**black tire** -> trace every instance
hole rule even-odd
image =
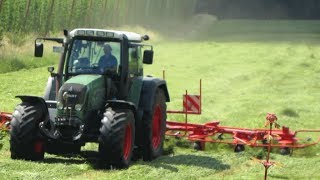
[[[243,152],[245,149],[244,145],[242,144],[237,144],[234,149],[234,152],[239,153],[239,152]]]
[[[120,110],[108,108],[104,114],[104,118],[102,120],[102,125],[100,129],[99,146],[99,153],[100,167],[104,167],[108,168],[112,165],[112,168],[128,168],[131,162],[133,151],[135,139],[135,121],[133,113],[129,110]]]
[[[43,108],[42,110],[41,104],[34,104],[23,102],[15,108],[15,109],[11,123],[10,134],[10,143],[11,159],[22,159],[36,161],[44,159],[44,140],[40,137],[39,126],[38,126],[41,121],[43,121],[44,115]]]
[[[280,148],[280,154],[283,155],[291,155],[292,153],[292,149],[288,147],[284,147]]]
[[[158,88],[156,91],[154,99],[154,103],[152,106],[152,111],[150,112],[144,112],[143,119],[142,118],[143,123],[142,128],[142,156],[144,161],[150,161],[162,155],[163,151],[163,144],[165,139],[166,121],[166,98],[164,94],[163,90]]]
[[[205,142],[197,141],[196,140],[193,144],[193,149],[199,151],[204,151],[205,149]]]

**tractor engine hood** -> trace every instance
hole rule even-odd
[[[86,128],[85,125],[93,118],[89,116],[93,112],[99,110],[104,107],[105,102],[106,90],[105,81],[103,76],[99,75],[79,75],[74,77],[73,77],[64,83],[61,87],[58,94],[57,103],[57,115],[54,121],[53,134],[44,128],[41,128],[44,133],[49,137],[53,139],[62,139],[66,141],[74,141],[80,139],[82,135]]]
[[[78,75],[70,79],[63,84],[58,93],[57,102],[57,115],[54,121],[54,123],[50,130],[44,126],[40,125],[41,132],[45,134],[49,138],[57,140],[60,139],[66,141],[75,141],[79,140],[82,136],[85,130],[85,125],[91,120],[90,113],[96,110],[99,110],[104,107],[106,93],[105,78],[100,75]]]
[[[74,77],[73,77],[67,81],[63,84],[59,91],[57,100],[58,116],[66,115],[67,116],[76,116],[83,119],[86,112],[93,110],[97,110],[104,106],[105,94],[106,91],[104,78],[100,75],[79,75]]]

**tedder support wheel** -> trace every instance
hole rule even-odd
[[[242,144],[237,144],[234,149],[234,152],[238,153],[244,151],[245,149],[244,145]]]
[[[29,103],[23,102],[16,107],[13,116],[11,123],[10,136],[10,143],[11,159],[22,159],[35,161],[39,160],[43,160],[44,156],[44,140],[40,138],[40,134],[38,124],[43,121],[44,113],[42,109],[41,104],[37,103]]]
[[[158,88],[155,93],[154,102],[152,106],[152,111],[150,112],[145,112],[143,119],[142,134],[143,132],[142,141],[142,152],[143,160],[146,161],[150,161],[162,155],[163,149],[163,145],[165,137],[166,123],[166,98],[164,94],[163,90]]]
[[[199,151],[204,151],[205,149],[205,142],[197,141],[196,140],[193,144],[193,149]]]
[[[114,168],[128,168],[131,161],[134,146],[135,138],[135,120],[132,111],[128,110],[117,109],[107,108],[107,110],[105,111],[100,130],[99,145],[99,153],[100,163],[101,167],[109,168],[111,166]]]
[[[291,149],[288,147],[283,147],[281,148],[280,149],[280,154],[283,155],[291,155],[292,153],[292,149]]]

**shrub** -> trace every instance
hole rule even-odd
[[[15,71],[25,68],[26,68],[26,64],[21,60],[16,57],[1,57],[1,60],[0,73],[3,73]]]
[[[22,33],[6,33],[5,35],[9,40],[10,44],[12,44],[19,47],[23,46],[27,41],[28,38],[27,35],[26,35]]]

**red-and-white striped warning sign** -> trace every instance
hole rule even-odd
[[[184,95],[183,98],[183,104],[184,112],[190,112],[188,113],[192,112],[191,113],[199,114],[201,113],[200,108],[201,108],[200,101],[200,96],[198,95]]]

